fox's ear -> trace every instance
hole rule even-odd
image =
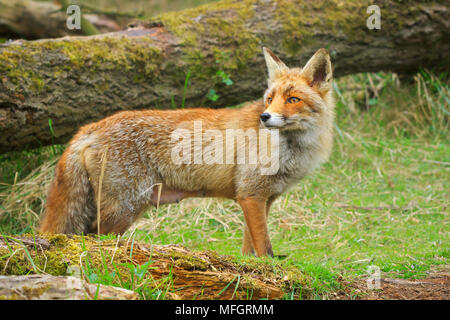
[[[288,67],[269,49],[265,47],[263,47],[263,51],[266,63],[268,69],[269,83],[274,79],[284,70],[288,69]]]
[[[308,82],[310,86],[319,88],[317,89],[322,92],[328,91],[331,87],[332,74],[332,70],[330,57],[327,51],[323,47],[314,54],[304,67],[302,71],[302,75]]]

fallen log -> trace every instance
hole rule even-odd
[[[313,280],[294,267],[283,266],[277,262],[254,258],[248,258],[240,261],[229,256],[221,256],[211,251],[194,252],[178,245],[151,245],[128,239],[100,240],[93,236],[40,235],[36,236],[0,236],[0,275],[11,276],[34,274],[38,275],[47,274],[54,276],[78,275],[84,280],[95,283],[102,277],[108,277],[109,284],[141,289],[142,299],[150,292],[161,292],[159,298],[178,299],[281,299],[287,294],[296,296],[300,293],[305,300],[315,296],[311,286]],[[0,296],[2,296],[2,287],[11,282],[0,277]],[[82,293],[84,282],[77,287]],[[29,281],[35,281],[46,278],[36,277]],[[52,284],[48,286],[57,289],[61,286]],[[58,294],[53,290],[48,294]],[[113,294],[109,290],[104,294]],[[41,283],[39,287],[46,286]]]
[[[103,285],[90,284],[78,278],[70,276],[30,275],[28,276],[0,276],[0,295],[1,299],[12,300],[91,300],[135,300],[138,296],[135,292],[121,288]]]
[[[124,31],[88,37],[69,37],[50,40],[22,41],[0,46],[0,152],[23,149],[67,141],[81,125],[102,118],[119,110],[149,108],[169,108],[204,105],[218,107],[234,105],[261,97],[266,86],[265,69],[261,47],[266,45],[291,66],[300,66],[320,47],[327,47],[332,58],[336,76],[361,72],[386,70],[400,73],[413,71],[420,67],[450,69],[450,10],[446,0],[403,2],[387,0],[377,2],[381,10],[381,30],[367,28],[367,9],[371,1],[286,0],[246,1],[225,0],[200,7],[159,16],[149,23]]]

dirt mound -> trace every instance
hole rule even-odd
[[[336,299],[351,299],[374,300],[450,300],[450,265],[446,266],[434,266],[430,271],[427,277],[423,279],[404,279],[382,278],[380,282],[381,289],[369,289],[367,285],[367,279],[359,279],[354,281],[343,283],[343,286],[347,288],[342,292],[336,294]]]

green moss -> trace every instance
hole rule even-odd
[[[35,64],[37,52],[34,47],[26,50],[22,45],[10,45],[0,53],[0,78],[3,74],[14,84],[20,88],[29,88],[30,91],[35,92],[39,92],[43,89],[45,84],[43,79],[39,76],[30,68],[26,67],[27,64]]]
[[[245,289],[246,290],[255,290],[260,289],[260,288],[255,280],[256,279],[252,277],[247,274],[245,274],[241,276],[240,283],[241,288]]]
[[[313,279],[308,276],[298,268],[294,266],[285,264],[270,258],[242,257],[236,257],[231,260],[238,266],[238,270],[245,275],[250,273],[254,275],[258,274],[262,279],[271,279],[277,282],[285,292],[292,292],[293,289],[295,296],[301,292],[304,296],[308,296],[312,293]],[[252,283],[250,278],[248,283]]]
[[[367,29],[366,24],[370,15],[367,12],[367,8],[374,3],[367,0],[330,1],[326,0],[304,1],[300,3],[292,0],[278,0],[276,8],[276,19],[280,22],[283,27],[283,34],[282,45],[288,54],[293,55],[299,54],[304,47],[310,47],[317,41],[318,37],[317,30],[325,30],[331,37],[355,42],[359,41],[363,42],[367,41],[368,32],[378,32],[384,35],[390,35],[393,31],[398,30],[408,21],[403,15],[416,15],[419,11],[414,5],[409,6],[401,3],[394,3],[392,7],[388,8],[384,8],[380,5],[382,12],[381,22],[382,26],[381,30],[376,30],[372,31]]]
[[[45,85],[45,84],[44,80],[37,76],[35,76],[30,78],[32,84],[31,85],[31,89],[32,87],[33,91],[40,92],[42,91]]]
[[[26,49],[21,45],[10,45],[3,49],[0,55],[0,70],[7,71],[11,70],[14,68],[20,67],[21,63],[26,62],[33,62],[33,56],[37,53],[34,48]]]
[[[161,53],[159,49],[152,46],[153,42],[149,38],[141,37],[136,41],[123,37],[104,37],[74,40],[76,39],[56,41],[49,41],[42,45],[42,48],[50,51],[55,50],[61,52],[69,59],[71,68],[88,68],[93,71],[100,70],[130,70],[134,68],[138,69],[149,77],[157,68],[157,64],[161,62],[160,57]]]
[[[298,7],[299,11],[293,10],[292,1],[288,0],[278,1],[278,4],[276,13],[276,18],[279,19],[283,28],[284,34],[289,35],[289,38],[282,38],[282,45],[286,52],[292,55],[297,54],[301,47],[310,44],[313,40],[313,34],[304,26],[314,24],[318,18],[308,10],[304,10],[300,16],[299,12],[302,8]]]
[[[32,287],[32,288],[24,286],[21,291],[28,299],[33,299],[41,297],[44,292],[48,290],[52,286],[49,284],[41,284],[43,285]]]
[[[108,72],[113,71],[121,72],[128,71],[132,72],[144,80],[157,78],[157,71],[162,61],[162,57],[160,49],[154,47],[152,40],[145,37],[140,37],[132,40],[124,37],[104,37],[102,38],[90,38],[51,40],[47,41],[25,42],[21,44],[14,44],[7,46],[0,51],[0,78],[5,77],[21,91],[26,94],[39,94],[44,88],[48,79],[56,79],[64,72],[70,72],[75,74],[78,69],[84,72],[96,73],[100,71]],[[105,90],[104,84],[97,90]],[[48,53],[52,53],[51,58]]]
[[[54,275],[64,275],[66,271],[67,266],[66,262],[68,261],[67,257],[74,257],[74,254],[68,254],[69,250],[59,250],[63,248],[56,246],[50,250],[46,250],[43,256],[41,247],[37,244],[33,247],[24,245],[19,242],[13,242],[5,247],[0,247],[0,274],[13,275],[24,275],[32,273],[36,273],[45,272]]]
[[[322,29],[338,37],[343,33],[347,36],[360,38],[366,32],[365,25],[366,14],[360,10],[367,9],[361,1],[347,1],[339,2],[335,1],[319,0],[309,2],[305,1],[300,5],[292,0],[281,0],[277,2],[276,19],[283,25],[284,36],[282,40],[282,45],[288,54],[295,55],[301,52],[302,48],[312,46],[317,40],[317,30]],[[358,11],[362,12],[359,14],[354,14]],[[361,21],[355,21],[355,19],[361,19]],[[361,26],[356,28],[357,24]]]
[[[220,81],[216,76],[217,71],[222,70],[230,74],[244,70],[248,65],[249,61],[260,53],[259,40],[249,28],[246,23],[254,13],[249,1],[222,1],[220,2],[178,12],[168,13],[158,16],[155,20],[159,21],[181,41],[183,54],[181,63],[189,66],[193,78],[210,82],[215,80]],[[223,52],[223,47],[234,48]],[[211,59],[212,64],[204,62]],[[205,68],[205,64],[211,67]]]
[[[187,270],[207,270],[209,266],[207,262],[194,256],[177,252],[173,252],[169,255],[174,262],[174,266],[177,266]]]
[[[46,256],[41,256],[35,255],[33,251],[29,249],[29,254],[22,248],[13,245],[14,252],[9,252],[4,249],[0,249],[0,256],[4,258],[0,260],[0,274],[27,275],[25,274],[36,273],[43,271],[55,275],[64,275],[66,268],[62,254],[51,252]]]
[[[61,248],[67,245],[67,243],[68,239],[66,235],[62,234],[56,234],[54,235],[50,235],[48,238],[49,241],[51,245],[53,245],[59,248]]]

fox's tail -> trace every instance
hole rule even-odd
[[[96,208],[93,190],[89,180],[88,172],[86,170],[83,161],[83,150],[72,145],[63,154],[56,167],[55,176],[48,193],[45,211],[41,220],[39,232],[74,234],[88,233],[96,216]]]

